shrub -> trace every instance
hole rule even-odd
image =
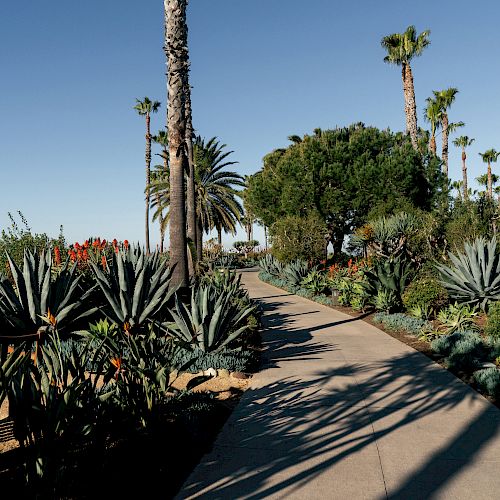
[[[479,334],[468,331],[458,331],[450,335],[443,335],[432,342],[431,347],[433,351],[445,357],[445,363],[451,370],[468,370],[476,368],[480,364],[480,360],[486,356],[486,348]]]
[[[410,283],[405,290],[402,296],[403,305],[408,310],[418,307],[431,310],[437,311],[447,304],[448,300],[448,294],[445,288],[440,284],[438,280],[430,276],[424,276]]]
[[[317,295],[312,299],[315,301],[319,303],[327,306],[331,306],[333,305],[333,301],[331,298],[324,294],[319,294],[321,295]]]
[[[486,325],[484,330],[486,335],[495,338],[500,338],[500,302],[496,302],[490,306],[487,317]]]
[[[312,270],[304,277],[300,283],[302,287],[309,290],[315,294],[319,294],[323,292],[327,286],[326,277],[323,273],[317,270]]]
[[[280,219],[271,226],[270,231],[272,246],[272,254],[282,262],[288,262],[299,259],[310,261],[318,261],[325,257],[325,242],[326,226],[318,214],[311,214],[307,217],[289,216]]]
[[[500,371],[496,368],[493,367],[481,370],[475,372],[473,376],[479,390],[484,393],[496,399],[500,399]]]
[[[427,321],[409,316],[402,313],[389,314],[382,312],[374,315],[373,320],[378,323],[382,323],[387,329],[394,331],[404,331],[413,335],[418,335],[422,329],[430,325]]]

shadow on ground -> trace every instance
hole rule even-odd
[[[210,456],[199,467],[182,490],[182,497],[239,498],[251,499],[289,496],[315,481],[329,498],[338,498],[334,493],[345,471],[352,475],[354,460],[359,473],[359,478],[350,477],[365,494],[363,498],[380,498],[423,499],[433,498],[450,484],[499,434],[500,412],[449,373],[433,364],[419,352],[406,352],[401,355],[382,361],[339,362],[333,367],[319,369],[306,377],[288,376],[278,379],[273,378],[247,393],[227,423],[227,432],[221,434]],[[281,315],[277,310],[284,302],[275,300],[261,304],[267,312],[265,320],[267,328],[264,340],[269,354],[264,358],[265,368],[300,359],[313,361],[339,348],[332,342],[321,342],[321,334],[315,336],[313,344],[311,330],[291,329],[292,315]],[[449,421],[436,422],[432,417],[437,412],[450,416]],[[334,327],[344,322],[336,322],[315,326],[314,331]],[[473,416],[462,425],[463,420],[455,418],[462,410]],[[386,468],[403,472],[390,478],[383,473]],[[396,456],[399,463],[391,463],[391,456]],[[373,484],[381,485],[379,489],[370,490]],[[353,491],[351,498],[361,498]],[[421,460],[411,459],[417,453]],[[341,464],[352,464],[348,470]],[[333,469],[335,474],[325,474]]]

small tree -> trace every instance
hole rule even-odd
[[[312,213],[305,217],[293,216],[288,216],[281,219],[274,223],[270,229],[271,242],[273,255],[281,261],[286,262],[298,259],[310,261],[318,261],[325,258],[325,236],[327,232],[326,226],[318,214]]]

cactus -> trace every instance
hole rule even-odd
[[[448,253],[453,266],[437,265],[443,285],[447,290],[450,297],[457,301],[480,306],[482,310],[486,310],[491,302],[500,300],[500,256],[496,251],[497,242],[495,237],[488,241],[483,238],[478,238],[471,244],[465,243],[465,252],[456,254]]]

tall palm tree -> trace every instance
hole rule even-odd
[[[448,150],[449,126],[448,110],[455,100],[457,93],[459,92],[457,88],[449,88],[441,91],[433,91],[436,101],[441,105],[442,141],[442,151],[443,171],[447,177],[448,175]],[[458,124],[454,125],[456,129]]]
[[[151,194],[155,199],[155,204],[158,204],[159,200],[158,193],[153,193],[153,186],[164,180],[169,174],[168,157],[169,153],[168,146],[168,133],[164,130],[160,130],[157,134],[152,137],[152,141],[160,145],[162,149],[161,153],[157,153],[163,160],[163,165],[156,165],[151,175]],[[158,219],[160,230],[160,250],[163,254],[164,248],[164,243],[166,226],[163,222],[164,218],[163,210],[158,213],[154,214],[153,221]]]
[[[463,194],[464,200],[468,200],[468,184],[467,173],[466,158],[467,160],[466,149],[467,147],[471,146],[475,139],[467,136],[460,136],[453,141],[453,143],[456,147],[460,147],[462,150],[462,165],[463,183],[462,188],[463,186]]]
[[[172,284],[184,289],[188,284],[188,261],[187,248],[184,167],[187,163],[185,143],[186,129],[185,93],[188,67],[187,26],[186,18],[187,0],[164,0],[166,31],[165,51],[167,59],[167,77],[168,99],[167,124],[169,148],[170,170],[169,190],[170,196],[169,213],[170,217],[170,263],[173,269],[172,276]]]
[[[488,166],[487,171],[487,195],[491,200],[493,197],[493,182],[491,166],[491,162],[496,162],[500,153],[493,149],[489,149],[483,153],[479,153],[484,163],[487,163]]]
[[[136,99],[136,104],[134,108],[140,116],[145,116],[146,122],[146,150],[145,154],[146,172],[146,185],[145,189],[146,197],[145,228],[146,252],[150,253],[149,223],[150,190],[150,176],[151,154],[151,143],[152,137],[150,131],[150,117],[152,113],[157,113],[161,105],[160,101],[152,101],[146,96],[143,101]]]
[[[237,198],[241,195],[234,187],[245,187],[244,178],[235,172],[224,170],[229,166],[236,164],[237,162],[225,160],[233,151],[224,151],[227,145],[218,143],[216,136],[207,141],[198,136],[194,142],[195,173],[196,183],[196,197],[198,226],[197,237],[197,250],[201,255],[203,242],[202,238],[203,232],[208,232],[213,229],[217,229],[219,245],[222,243],[222,231],[235,234],[237,225],[243,214],[243,209]]]
[[[442,112],[441,107],[439,103],[436,99],[428,98],[426,99],[427,105],[425,109],[425,113],[424,118],[430,123],[431,127],[431,133],[429,143],[429,150],[432,154],[436,155],[436,130],[441,126],[442,122]]]
[[[407,133],[409,133],[413,147],[417,150],[418,146],[417,134],[418,134],[416,104],[412,71],[410,63],[413,58],[421,55],[424,50],[430,43],[429,36],[431,31],[427,30],[417,35],[415,26],[409,26],[404,33],[396,33],[383,37],[381,41],[381,46],[388,51],[384,61],[391,64],[395,64],[402,67],[402,79],[405,104],[406,126]]]
[[[237,162],[225,161],[231,151],[224,152],[225,145],[221,145],[215,137],[206,142],[198,136],[193,143],[194,161],[194,173],[196,196],[197,240],[196,249],[200,252],[197,257],[201,261],[203,244],[203,232],[207,233],[214,229],[218,231],[218,238],[220,244],[223,230],[234,234],[243,213],[241,205],[237,199],[241,193],[234,188],[245,185],[243,178],[235,172],[226,171],[225,168]],[[155,211],[153,219],[159,219],[159,214],[163,213],[163,226],[168,225],[170,218],[170,179],[162,178],[152,183],[153,205]]]

